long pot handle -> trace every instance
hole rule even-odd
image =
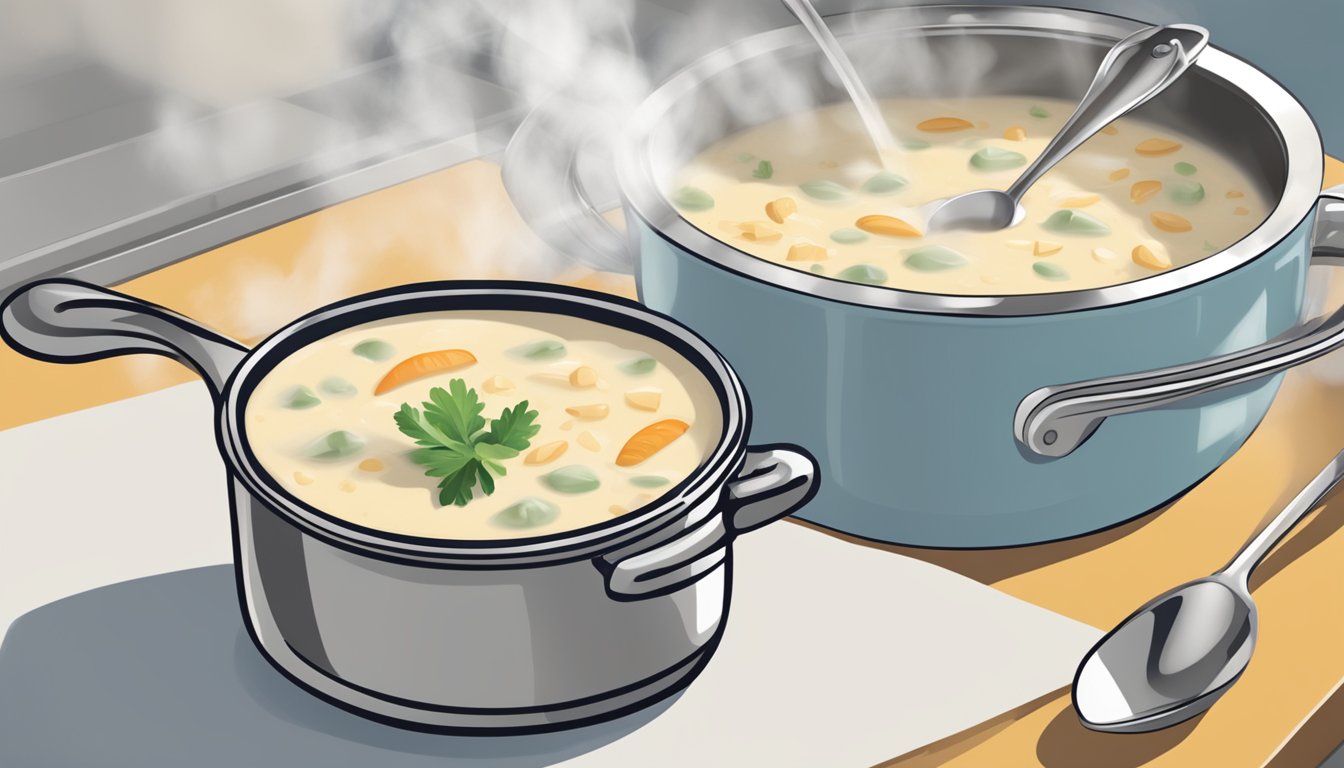
[[[619,600],[638,600],[666,594],[689,585],[711,571],[723,561],[728,547],[737,536],[787,516],[807,503],[816,493],[818,486],[818,468],[814,458],[798,446],[776,444],[751,447],[739,472],[728,484],[721,510],[698,525],[652,548],[633,554],[619,553],[594,561],[605,576],[608,594]]]
[[[1031,392],[1019,403],[1014,420],[1014,433],[1019,442],[1034,453],[1048,457],[1063,457],[1075,451],[1110,416],[1160,408],[1209,392],[1269,376],[1319,357],[1344,345],[1344,307],[1324,320],[1307,323],[1279,338],[1248,349],[1202,361],[1134,374],[1128,374],[1044,387]],[[1319,198],[1311,262],[1344,267],[1344,185],[1325,190]]]
[[[32,283],[7,297],[0,307],[0,336],[10,347],[30,357],[54,363],[76,363],[123,355],[147,353],[168,356],[200,372],[216,399],[222,393],[225,381],[247,352],[241,344],[163,307],[94,285],[70,279],[54,278]]]
[[[624,234],[604,218],[591,200],[579,175],[579,158],[584,147],[598,140],[604,128],[610,130],[614,122],[609,111],[584,106],[561,95],[537,105],[521,123],[505,149],[501,164],[502,180],[509,197],[523,219],[548,246],[574,261],[598,270],[629,273],[634,270]]]

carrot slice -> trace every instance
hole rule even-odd
[[[468,351],[460,349],[450,349],[427,352],[415,355],[402,361],[393,367],[379,382],[374,390],[374,395],[380,395],[409,382],[440,373],[460,369],[477,362],[475,356]]]
[[[667,419],[653,423],[635,433],[626,443],[620,451],[616,460],[618,466],[626,467],[638,465],[665,447],[688,430],[690,424],[676,419]]]

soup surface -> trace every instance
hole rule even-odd
[[[925,236],[920,206],[933,200],[983,188],[1005,189],[1060,129],[1076,105],[1060,100],[995,96],[962,101],[886,100],[880,106],[905,149],[881,160],[848,103],[778,119],[725,138],[708,147],[677,173],[669,198],[684,218],[702,231],[756,257],[830,278],[921,292],[960,295],[1030,294],[1094,288],[1136,280],[1195,262],[1240,240],[1267,216],[1266,201],[1244,173],[1226,157],[1180,133],[1130,118],[1119,119],[1048,172],[1023,196],[1024,219],[1015,226],[996,232],[951,231]]]
[[[450,539],[500,539],[544,535],[607,521],[646,505],[687,477],[713,450],[722,434],[718,398],[700,371],[666,345],[634,333],[587,320],[533,312],[477,311],[412,315],[354,327],[318,341],[282,360],[257,386],[246,407],[246,436],[262,466],[290,493],[324,512],[366,527],[408,535]]]

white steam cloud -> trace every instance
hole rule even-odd
[[[528,162],[540,177],[563,175],[571,160],[565,147],[586,138],[602,163],[625,117],[667,75],[714,48],[792,19],[778,3],[689,2],[677,12],[644,0],[234,0],[226,3],[173,0],[11,0],[0,30],[0,79],[20,75],[24,61],[82,55],[169,96],[162,98],[152,152],[158,164],[206,188],[210,180],[234,180],[262,172],[286,143],[294,143],[292,115],[309,107],[317,113],[298,140],[312,176],[332,173],[356,157],[384,154],[451,132],[469,132],[474,121],[472,79],[462,72],[485,73],[515,95],[522,109],[545,106],[554,141]],[[413,234],[417,217],[389,217],[378,234],[348,232],[341,220],[329,216],[290,272],[236,276],[248,286],[212,302],[230,306],[248,335],[259,335],[284,321],[296,301],[310,308],[348,295],[385,248]],[[723,133],[841,97],[833,76],[816,53],[804,48],[720,72],[706,82],[703,102],[715,108],[676,116],[661,164],[669,165]],[[898,41],[841,27],[837,31],[874,95],[935,89],[950,97],[971,93],[983,78],[1004,69],[993,48],[971,36],[952,37],[935,50],[909,38]],[[517,236],[517,215],[486,196],[458,195],[451,201],[428,199],[413,212],[422,215],[440,205],[460,226],[457,240],[426,256],[450,261],[466,253],[472,269],[494,268],[510,276],[544,278],[563,270],[569,262]],[[1090,67],[1043,54],[1035,65],[1021,68],[1024,82],[1047,71],[1073,71],[1080,90],[1091,77]],[[377,88],[352,95],[327,84],[379,68]],[[848,3],[822,2],[822,13],[846,11]],[[612,191],[597,188],[594,197],[610,202]],[[202,286],[200,300],[208,304],[213,287]],[[554,200],[554,210],[569,216],[563,200]],[[402,62],[394,67],[375,63],[390,57]],[[202,113],[214,110],[224,116],[202,120]]]

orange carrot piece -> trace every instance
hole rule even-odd
[[[616,460],[618,466],[626,467],[638,465],[665,447],[689,429],[689,423],[675,419],[667,419],[653,423],[635,433],[621,449]]]
[[[415,355],[402,361],[393,367],[379,382],[374,390],[374,395],[380,395],[409,382],[440,373],[456,370],[478,362],[473,354],[468,351],[460,349],[451,349],[427,352]]]

